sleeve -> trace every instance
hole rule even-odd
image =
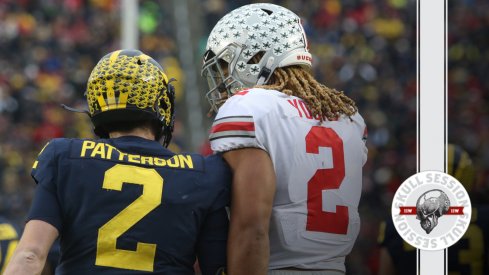
[[[223,152],[235,149],[252,147],[266,149],[259,141],[256,136],[257,127],[258,127],[257,121],[262,114],[263,110],[260,110],[260,104],[255,104],[258,97],[251,92],[241,93],[236,94],[227,100],[225,104],[220,108],[211,129],[209,138],[213,152]]]
[[[42,220],[54,226],[60,231],[61,229],[61,209],[57,193],[57,185],[56,181],[57,167],[56,150],[55,141],[53,140],[47,144],[41,151],[32,168],[31,176],[37,184],[34,196],[29,213],[28,214],[27,220]]]
[[[51,270],[52,274],[55,274],[56,267],[58,266],[60,259],[60,248],[59,237],[53,244],[49,252],[48,251],[47,261]]]
[[[202,274],[203,275],[214,275],[218,273],[218,270],[223,270],[226,266],[226,249],[228,232],[229,222],[228,216],[225,207],[224,207],[212,212],[208,215],[202,227],[197,246],[197,256]]]
[[[216,186],[219,190],[215,198],[212,203],[211,207],[211,211],[213,211],[229,206],[230,202],[230,189],[232,181],[232,174],[231,169],[227,163],[223,158],[221,154],[218,154],[207,157],[206,162],[207,160],[206,170],[213,171],[208,175],[208,179],[213,182],[211,182],[211,186]]]
[[[197,244],[197,256],[201,270],[203,275],[212,275],[219,274],[226,268],[226,250],[229,222],[229,218],[227,208],[230,202],[230,189],[232,177],[230,168],[220,155],[214,155],[207,158],[208,170],[212,171],[209,176],[209,180],[213,182],[209,185],[217,187],[215,198],[214,198],[201,228]]]

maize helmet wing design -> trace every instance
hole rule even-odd
[[[272,74],[276,68],[297,65],[310,68],[312,59],[308,49],[306,35],[299,17],[288,9],[273,4],[258,3],[243,6],[232,11],[223,17],[212,30],[208,38],[202,71],[202,76],[206,78],[209,86],[206,96],[215,112],[223,100],[242,89],[258,85],[266,84]]]
[[[89,115],[94,126],[94,132],[99,136],[104,138],[108,137],[108,133],[104,130],[103,126],[113,123],[120,123],[132,121],[155,120],[161,125],[161,131],[157,135],[157,139],[164,137],[163,143],[166,147],[170,143],[174,122],[174,90],[160,64],[152,58],[138,50],[118,50],[105,55],[93,69],[88,80],[86,94]]]

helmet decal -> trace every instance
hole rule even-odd
[[[208,38],[202,71],[202,75],[207,78],[210,89],[206,96],[213,108],[217,110],[219,104],[224,101],[227,93],[227,97],[242,89],[266,83],[276,68],[297,65],[310,68],[312,59],[309,52],[305,33],[299,17],[291,11],[278,5],[263,3],[257,3],[243,6],[232,11],[226,15],[215,25]]]

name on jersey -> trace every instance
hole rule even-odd
[[[298,114],[301,118],[304,117],[308,119],[311,119],[320,120],[320,116],[318,114],[314,119],[309,109],[305,103],[301,100],[294,99],[292,100],[289,99],[288,102],[297,110]]]
[[[179,154],[167,159],[151,156],[145,156],[134,154],[130,154],[122,152],[110,144],[93,142],[87,140],[83,142],[79,157],[86,158],[99,158],[108,160],[121,161],[138,164],[163,167],[180,168],[188,168],[193,169],[194,167],[193,161],[191,155],[183,155]]]

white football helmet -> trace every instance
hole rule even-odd
[[[288,9],[273,4],[259,3],[242,6],[232,11],[223,17],[212,30],[208,38],[202,71],[202,76],[206,78],[209,86],[209,90],[206,95],[213,109],[217,112],[218,108],[217,104],[237,91],[257,85],[266,84],[275,69],[292,65],[299,65],[310,68],[312,59],[311,55],[308,51],[307,39],[299,17]]]

